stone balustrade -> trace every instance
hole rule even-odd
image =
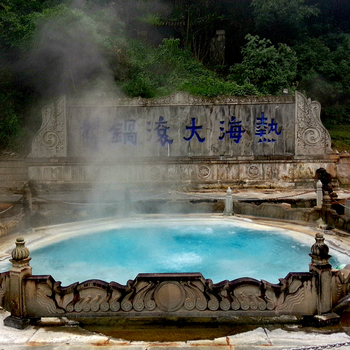
[[[243,317],[253,317],[266,318],[287,315],[303,317],[312,323],[327,324],[336,323],[340,317],[333,312],[333,308],[348,295],[350,276],[350,264],[341,270],[333,270],[329,262],[328,246],[324,243],[323,233],[316,233],[315,243],[311,248],[309,272],[291,272],[277,284],[250,278],[241,278],[230,281],[226,280],[216,284],[209,279],[205,279],[200,273],[139,274],[134,280],[129,280],[126,286],[113,282],[108,283],[97,279],[89,280],[82,283],[75,283],[64,287],[50,275],[33,275],[28,251],[22,238],[17,239],[15,248],[12,253],[12,268],[8,271],[0,274],[0,306],[12,313],[4,320],[5,325],[21,329],[43,317],[66,317],[76,319],[95,317],[130,318],[142,316],[148,319],[163,317],[188,318],[208,318],[213,319]]]

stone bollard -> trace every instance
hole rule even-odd
[[[233,206],[232,195],[232,191],[230,187],[229,186],[226,193],[225,206],[224,215],[226,216],[233,215]]]
[[[25,312],[24,288],[23,279],[28,276],[32,275],[32,269],[29,263],[31,259],[29,256],[29,250],[25,246],[25,242],[23,238],[17,238],[16,242],[16,246],[11,253],[12,259],[10,259],[12,266],[9,272],[10,276],[9,289],[9,306],[11,315],[4,319],[4,325],[7,326],[19,329],[25,329],[30,323],[30,319],[25,317],[26,310]]]
[[[323,200],[323,196],[322,183],[319,179],[316,184],[317,201],[316,204],[317,207],[322,207]]]
[[[317,289],[317,314],[314,318],[314,323],[323,326],[339,323],[339,316],[332,312],[332,267],[329,262],[330,257],[328,247],[324,241],[323,233],[318,233],[314,236],[316,241],[311,248],[311,254],[309,254],[312,259],[309,265],[309,271],[317,276],[315,288]]]

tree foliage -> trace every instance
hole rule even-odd
[[[184,1],[175,2],[175,3],[170,14],[165,18],[152,14],[148,14],[147,20],[148,22],[157,26],[166,26],[174,28],[176,33],[180,36],[184,49],[192,52],[195,58],[201,62],[208,62],[208,58],[210,53],[211,41],[218,26],[223,19],[223,15],[215,10],[215,2],[210,0],[188,0]]]
[[[289,42],[302,33],[305,33],[307,19],[313,16],[317,16],[319,13],[319,9],[315,6],[307,5],[305,0],[252,0],[252,6],[256,29],[263,35],[270,38],[275,42]]]
[[[210,97],[221,95],[233,95],[242,96],[258,94],[258,90],[251,84],[245,83],[241,85],[232,81],[227,81],[219,77],[213,72],[207,69],[191,55],[190,50],[183,50],[179,48],[180,39],[164,39],[163,43],[155,49],[150,49],[139,43],[133,43],[130,47],[129,56],[131,58],[128,76],[120,81],[120,85],[125,93],[130,96],[140,96],[148,98],[166,95],[174,91],[185,91],[192,94]]]
[[[157,97],[181,90],[201,96],[279,94],[283,88],[297,89],[322,103],[322,119],[330,127],[349,124],[350,102],[350,2],[331,0],[213,0],[120,0],[3,0],[0,5],[0,127],[0,147],[13,147],[17,138],[26,134],[25,124],[35,125],[30,117],[28,106],[36,105],[41,99],[64,94],[79,94],[88,90],[105,94],[122,92],[129,96]],[[218,28],[226,31],[225,49],[226,55],[225,64],[217,65],[212,58],[213,38]]]
[[[255,86],[261,93],[268,94],[276,94],[281,93],[283,88],[291,88],[297,72],[297,58],[295,53],[288,45],[279,43],[277,47],[273,46],[270,40],[266,39],[261,39],[257,36],[247,35],[246,38],[248,42],[242,50],[243,59],[242,62],[232,67],[232,78],[240,83],[249,82]]]

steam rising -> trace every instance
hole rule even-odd
[[[53,97],[68,93],[76,93],[83,90],[88,91],[95,87],[106,91],[106,87],[113,88],[113,77],[112,72],[101,52],[102,47],[97,42],[97,37],[96,28],[90,23],[86,23],[87,20],[80,11],[74,10],[68,13],[66,17],[52,18],[41,23],[39,30],[33,42],[33,48],[27,60],[27,65],[31,82],[39,91],[43,97]]]
[[[26,79],[42,98],[50,102],[55,98],[61,95],[66,95],[68,99],[77,98],[87,101],[97,100],[102,97],[115,98],[124,97],[117,85],[114,78],[119,69],[111,65],[110,54],[118,60],[118,52],[126,49],[126,30],[135,36],[144,30],[145,24],[130,19],[137,18],[137,11],[140,15],[146,13],[145,9],[140,8],[140,2],[133,1],[118,7],[113,2],[108,6],[103,7],[80,0],[76,0],[69,9],[63,6],[57,9],[58,16],[52,16],[38,21],[38,29],[32,42],[32,47],[26,58],[24,63]],[[124,190],[131,187],[130,180],[130,171],[136,171],[132,159],[139,156],[135,147],[130,147],[127,156],[128,166],[118,164],[117,157],[127,157],[122,151],[118,154],[116,145],[106,141],[112,134],[108,131],[112,128],[110,111],[96,106],[91,114],[78,116],[74,114],[68,117],[68,132],[85,133],[87,141],[98,142],[99,148],[96,152],[88,149],[91,144],[83,144],[80,151],[76,153],[90,158],[89,170],[85,170],[93,179],[94,185],[88,199],[89,202],[100,203],[121,203],[122,211],[126,213],[132,207],[122,206],[126,196]],[[168,9],[162,3],[152,1],[152,10],[162,13]],[[118,110],[113,119],[116,124],[118,118],[123,119]],[[127,178],[127,181],[123,181],[118,185],[119,178]],[[80,136],[71,134],[68,139]],[[157,37],[152,32],[150,37]],[[105,210],[99,206],[99,210]]]

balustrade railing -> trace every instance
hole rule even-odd
[[[291,272],[276,285],[263,280],[259,281],[251,278],[241,278],[231,281],[226,280],[216,284],[199,273],[139,274],[134,280],[129,280],[125,286],[114,282],[109,283],[96,279],[74,284],[64,287],[50,275],[33,275],[28,251],[22,238],[17,239],[15,248],[12,252],[12,266],[10,270],[0,274],[0,306],[11,313],[4,321],[5,325],[21,329],[43,317],[60,317],[64,316],[69,318],[104,317],[185,317],[233,318],[243,316],[272,317],[286,315],[302,316],[320,324],[328,324],[338,322],[339,316],[333,312],[333,308],[347,295],[349,289],[350,273],[350,264],[341,270],[333,270],[329,262],[328,246],[324,243],[323,233],[316,233],[315,243],[311,248],[309,272]]]

